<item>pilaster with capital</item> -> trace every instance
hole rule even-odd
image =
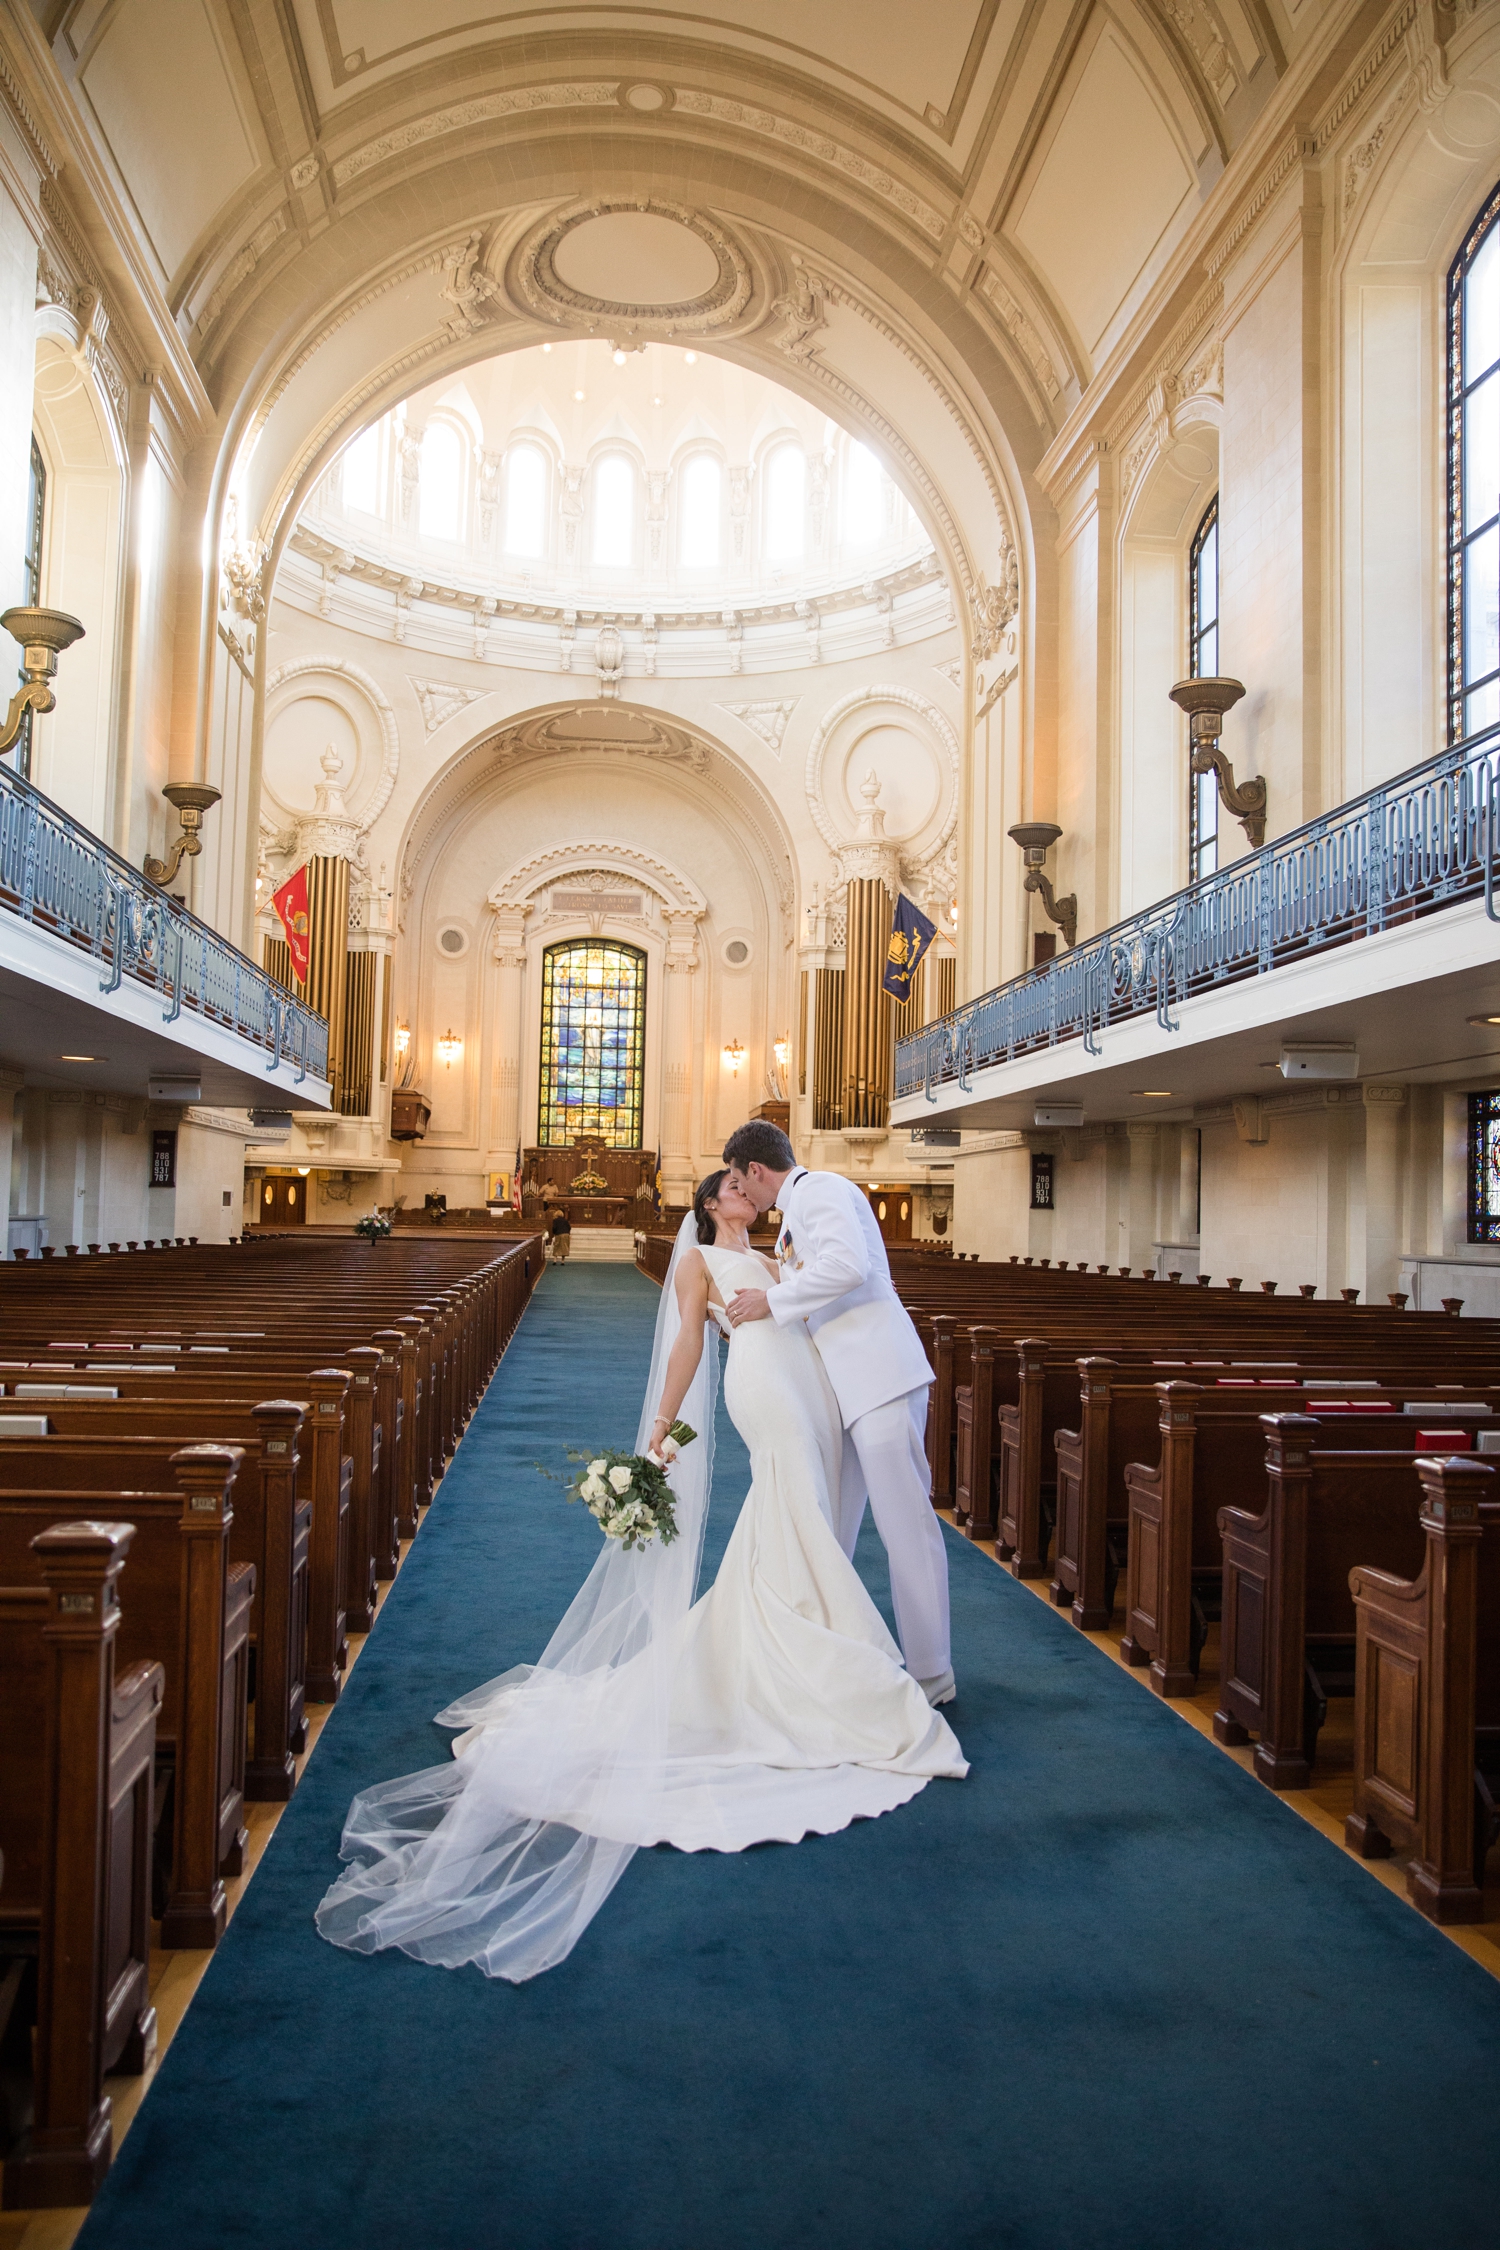
[[[691,1184],[690,1141],[695,1053],[693,1026],[693,980],[699,965],[697,914],[667,911],[665,918],[668,936],[664,959],[665,984],[663,1006],[661,1141],[662,1162],[669,1193]]]
[[[525,929],[530,902],[492,902],[495,918],[493,955],[497,968],[495,1032],[495,1076],[491,1144],[506,1154],[507,1165],[514,1161],[514,1152],[520,1141],[520,1063],[524,1032],[525,972],[527,959]]]

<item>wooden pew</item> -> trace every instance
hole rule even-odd
[[[238,1447],[202,1444],[179,1448],[171,1460],[179,1491],[129,1495],[135,1530],[131,1551],[131,1598],[120,1628],[121,1658],[161,1662],[165,1684],[156,1733],[159,1747],[171,1747],[172,1809],[171,1852],[161,1919],[163,1945],[212,1947],[222,1934],[227,1914],[222,1875],[242,1873],[248,1838],[243,1824],[249,1625],[255,1578],[252,1566],[229,1564],[230,1496],[241,1457]],[[36,1492],[0,1490],[0,1579],[15,1583],[37,1576],[31,1546],[37,1534],[99,1506],[99,1493]]]
[[[1275,1414],[1262,1417],[1266,1436],[1266,1498],[1259,1513],[1224,1506],[1217,1517],[1223,1544],[1220,1705],[1212,1725],[1220,1742],[1243,1745],[1257,1731],[1254,1770],[1270,1787],[1306,1787],[1315,1743],[1318,1694],[1346,1671],[1352,1692],[1356,1629],[1349,1573],[1362,1564],[1415,1578],[1424,1553],[1413,1454],[1408,1451],[1338,1451],[1313,1447],[1321,1425],[1306,1414]]]
[[[245,1792],[251,1801],[286,1801],[295,1787],[295,1756],[306,1746],[305,1685],[311,1500],[297,1495],[298,1438],[307,1408],[300,1402],[268,1399],[251,1407],[193,1408],[192,1424],[200,1440],[237,1444],[244,1454],[235,1484],[229,1562],[252,1564],[256,1576],[249,1631],[254,1660]],[[174,1482],[173,1462],[181,1441],[180,1408],[154,1402],[50,1402],[49,1435],[13,1438],[6,1430],[11,1417],[0,1411],[0,1489],[42,1492],[162,1489]]]
[[[1366,1857],[1387,1856],[1393,1845],[1416,1846],[1407,1874],[1407,1891],[1417,1908],[1441,1925],[1482,1920],[1485,1857],[1500,1834],[1495,1795],[1500,1778],[1500,1506],[1493,1469],[1471,1456],[1417,1459],[1426,1550],[1420,1573],[1410,1580],[1370,1567],[1355,1568],[1349,1581],[1357,1618],[1354,1807],[1346,1821],[1346,1840]]]
[[[0,1729],[0,1929],[8,1940],[36,1938],[37,1968],[33,2124],[4,2166],[2,2206],[13,2210],[89,2203],[111,2161],[111,2103],[102,2081],[109,2070],[143,2071],[156,2051],[156,2018],[149,1987],[150,1868],[155,1734],[164,1685],[161,1665],[145,1661],[118,1673],[119,1583],[134,1533],[128,1522],[74,1521],[53,1525],[29,1542],[43,1584],[0,1587],[0,1673],[5,1683],[5,1724]]]

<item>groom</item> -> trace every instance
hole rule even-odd
[[[741,1289],[726,1308],[732,1325],[769,1317],[782,1326],[805,1319],[836,1396],[845,1430],[842,1480],[834,1529],[851,1560],[867,1497],[889,1557],[893,1600],[905,1661],[934,1706],[952,1701],[956,1692],[950,1656],[948,1576],[942,1531],[931,1505],[925,1431],[931,1372],[914,1326],[892,1287],[884,1244],[869,1203],[855,1183],[837,1174],[798,1168],[788,1136],[766,1120],[751,1120],[731,1134],[722,1153],[731,1178],[761,1213],[775,1206],[783,1219],[775,1249],[783,1279],[773,1290]]]

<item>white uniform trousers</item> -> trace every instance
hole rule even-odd
[[[950,1668],[949,1586],[943,1531],[931,1504],[931,1479],[924,1445],[929,1390],[924,1386],[861,1414],[845,1431],[836,1532],[845,1553],[852,1559],[867,1499],[888,1556],[897,1629],[908,1671],[918,1680],[936,1679]]]

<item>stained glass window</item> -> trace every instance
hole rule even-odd
[[[1213,677],[1218,675],[1218,527],[1216,495],[1201,519],[1192,543],[1189,560],[1190,619],[1189,624],[1189,668],[1191,677]],[[1195,882],[1217,871],[1219,798],[1217,775],[1212,770],[1204,774],[1189,772],[1189,880]]]
[[[1500,189],[1493,191],[1449,272],[1449,721],[1452,738],[1470,736],[1500,721]]]
[[[1469,1241],[1476,1243],[1500,1242],[1500,1090],[1469,1095]]]
[[[581,1134],[599,1134],[612,1147],[633,1148],[641,1146],[646,959],[639,948],[601,940],[580,940],[547,947],[543,956],[540,1145],[569,1145]]]

